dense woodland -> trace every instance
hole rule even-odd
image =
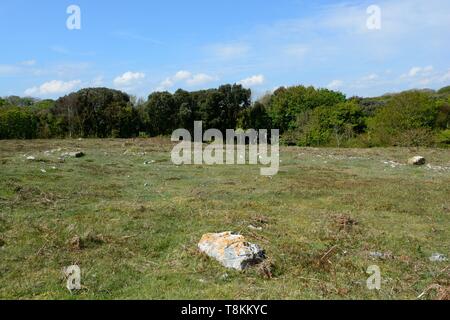
[[[213,128],[221,129],[280,129],[284,144],[303,146],[363,147],[390,146],[450,146],[450,86],[437,90],[414,90],[372,98],[348,97],[339,92],[302,86],[283,87],[252,102],[251,91],[239,85],[224,85],[219,88],[192,92],[179,90],[174,93],[160,92],[151,93],[147,100],[137,99],[123,92],[106,88],[95,88],[83,89],[55,100],[42,100],[12,96],[0,99],[0,139],[73,138],[125,138],[169,135],[177,128],[193,129],[194,120],[203,120],[204,129]]]

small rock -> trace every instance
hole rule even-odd
[[[79,266],[77,265],[73,265],[68,267],[63,268],[63,272],[68,281],[66,286],[69,291],[77,291],[82,289],[81,282],[81,270]]]
[[[248,228],[252,230],[261,231],[264,229],[261,227],[257,227],[253,225],[249,225]]]
[[[369,255],[371,258],[376,259],[385,260],[392,259],[393,257],[392,253],[390,252],[385,253],[379,252],[370,252]]]
[[[28,156],[26,159],[29,161],[34,161],[37,159],[33,156]]]
[[[151,161],[146,161],[145,160],[144,165],[154,164],[156,162],[153,160],[149,160]]]
[[[41,169],[42,174],[43,173],[47,173],[47,172],[45,169]]]
[[[229,278],[229,277],[228,273],[226,273],[224,274],[219,278],[223,281],[227,281]]]
[[[82,152],[78,152],[80,151],[76,152],[67,152],[62,154],[61,157],[64,158],[80,158],[85,156],[86,155]]]
[[[408,164],[412,165],[421,166],[426,164],[426,159],[424,157],[420,156],[416,156],[408,160]]]
[[[442,254],[438,253],[435,253],[428,259],[432,262],[445,262],[449,260]]]
[[[200,251],[220,262],[225,267],[242,271],[253,265],[263,262],[265,258],[265,252],[258,245],[249,243],[246,240],[244,236],[230,232],[223,232],[225,233],[209,234],[205,234],[202,238],[198,245]]]

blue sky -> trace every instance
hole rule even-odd
[[[86,0],[63,1],[59,0],[9,0],[0,2],[0,31],[2,46],[0,53],[0,96],[13,95],[28,95],[43,98],[54,98],[84,87],[103,86],[120,89],[143,98],[156,89],[173,91],[179,88],[194,90],[213,87],[226,83],[240,83],[252,89],[255,97],[281,86],[301,84],[340,90],[348,95],[372,96],[412,88],[439,88],[450,84],[450,0],[328,1],[281,0],[277,1],[246,0],[236,1],[192,0],[188,1],[174,0],[158,1],[130,0],[126,1]],[[81,30],[70,30],[66,28],[67,7],[73,4],[81,8]],[[367,29],[367,7],[377,5],[381,10],[381,30]]]

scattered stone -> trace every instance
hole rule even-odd
[[[68,267],[63,268],[63,272],[65,277],[67,278],[67,282],[66,286],[69,291],[77,291],[82,289],[81,282],[81,270],[79,266],[77,265],[73,265]]]
[[[440,172],[449,171],[450,171],[450,167],[442,166],[433,165],[427,164],[426,167],[426,169]]]
[[[435,253],[428,259],[432,262],[445,262],[449,260],[442,254],[438,253]]]
[[[26,159],[29,161],[34,161],[37,159],[33,156],[28,156]]]
[[[80,158],[85,156],[86,155],[82,152],[78,151],[79,152],[67,152],[62,154],[61,157],[64,158]]]
[[[146,161],[145,160],[144,165],[154,164],[156,162],[153,160],[148,160],[150,161]]]
[[[248,243],[244,236],[230,232],[222,232],[224,233],[210,234],[205,234],[202,238],[198,245],[200,251],[205,254],[221,263],[223,266],[241,271],[246,269],[251,266],[258,264],[264,261],[265,257],[265,251],[258,246],[259,245]]]
[[[421,166],[426,164],[426,159],[424,157],[420,156],[416,156],[408,160],[408,164],[411,165]]]
[[[370,252],[369,255],[371,258],[376,259],[384,260],[393,259],[393,256],[391,252],[384,253],[378,252]]]
[[[248,228],[252,230],[261,231],[264,229],[261,227],[257,227],[253,225],[249,225]]]
[[[53,154],[57,152],[61,152],[63,150],[60,148],[56,149],[54,149],[45,151],[44,154],[46,154],[48,156],[51,154]]]
[[[42,174],[43,173],[47,173],[47,172],[45,169],[41,169]]]
[[[400,167],[405,165],[391,160],[388,161],[384,161],[382,162],[386,165],[388,165],[392,168],[395,168]]]
[[[226,281],[230,278],[229,277],[228,273],[223,274],[220,278],[221,280]]]

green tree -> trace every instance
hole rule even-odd
[[[296,86],[287,88],[282,87],[275,91],[270,101],[268,111],[274,127],[279,129],[282,133],[289,130],[295,129],[297,124],[297,117],[304,112],[322,106],[332,106],[345,101],[345,97],[342,93],[332,91],[325,89],[316,89],[313,87]]]
[[[429,93],[415,91],[411,91],[396,95],[388,102],[386,106],[378,110],[373,118],[369,119],[369,136],[371,141],[376,145],[388,146],[389,145],[411,146],[420,145],[426,145],[430,143],[429,135],[435,124],[438,111],[436,102]]]
[[[34,116],[29,108],[17,107],[9,107],[0,109],[0,139],[31,139],[37,137],[37,121],[35,116]]]
[[[127,108],[130,104],[130,99],[128,95],[120,91],[106,88],[87,88],[68,95],[57,100],[55,106],[52,110],[54,116],[61,119],[60,124],[64,132],[68,132],[69,136],[76,137],[76,136],[85,137],[100,137],[98,138],[110,137],[113,131],[121,131],[118,126],[117,115],[122,108]]]
[[[241,113],[239,122],[239,126],[244,129],[253,129],[257,130],[262,129],[271,129],[272,127],[271,119],[264,104],[258,101],[256,101],[253,106],[245,110]]]
[[[178,109],[172,94],[168,92],[155,92],[150,95],[146,104],[145,108],[148,114],[150,123],[149,124],[148,130],[153,136],[160,135],[167,135],[171,134],[177,123],[178,113]]]
[[[357,135],[363,133],[366,127],[365,119],[362,108],[354,101],[349,101],[340,103],[334,106],[325,106],[306,111],[298,117],[296,130],[297,144],[303,146],[312,146],[331,145],[341,147],[344,143],[353,138]]]

